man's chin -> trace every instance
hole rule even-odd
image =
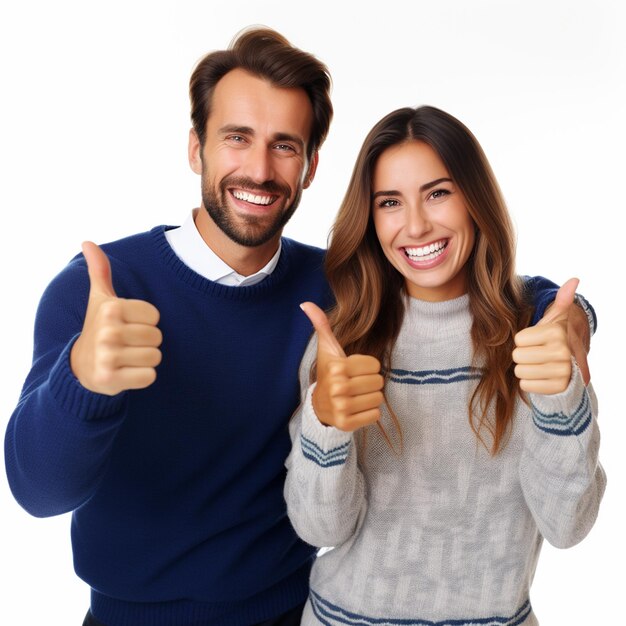
[[[222,229],[231,240],[243,246],[251,248],[262,246],[274,239],[278,240],[281,235],[285,225],[293,214],[291,211],[288,216],[282,215],[279,220],[274,219],[273,221],[252,216],[243,216],[239,224],[231,224],[225,225]]]
[[[270,215],[254,215],[242,211],[237,207],[230,206],[227,199],[222,197],[223,203],[204,202],[213,198],[203,196],[203,202],[205,209],[214,223],[230,240],[239,245],[249,248],[259,247],[274,239],[278,240],[285,225],[292,216],[297,205],[291,204],[285,214],[283,206],[279,213],[274,212]]]
[[[244,232],[240,230],[235,231],[234,229],[223,229],[226,235],[234,242],[245,247],[252,248],[261,246],[276,238],[280,237],[283,227],[281,226],[278,228],[273,228],[264,230],[260,229],[249,229]]]

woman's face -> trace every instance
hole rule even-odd
[[[466,264],[475,242],[474,224],[465,205],[465,199],[454,183],[440,158],[431,147],[421,141],[411,141],[386,148],[375,165],[372,189],[372,213],[378,240],[387,259],[404,276],[409,296],[428,301],[444,301],[466,294]]]

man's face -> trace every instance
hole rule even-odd
[[[212,220],[229,239],[240,245],[254,248],[280,236],[282,229],[298,206],[303,188],[309,185],[316,166],[316,157],[309,164],[306,153],[313,116],[310,100],[304,90],[280,88],[241,69],[235,69],[225,75],[217,84],[214,91],[211,110],[207,123],[205,145],[200,147],[193,131],[190,138],[190,160],[193,170],[202,176],[202,203]]]

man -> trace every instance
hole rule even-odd
[[[76,573],[92,587],[91,608],[84,622],[90,626],[253,625],[291,626],[297,624],[308,592],[308,575],[315,550],[298,539],[289,524],[283,499],[284,463],[290,448],[287,423],[298,402],[297,370],[312,327],[297,305],[310,300],[325,308],[332,302],[323,273],[323,251],[282,237],[282,230],[315,175],[319,152],[332,118],[329,75],[324,65],[271,30],[256,29],[242,33],[228,50],[210,53],[196,66],[190,85],[193,128],[189,140],[189,163],[202,180],[202,204],[179,229],[160,227],[98,248],[91,242],[47,287],[37,314],[33,365],[5,435],[7,472],[15,498],[34,516],[49,516],[72,511],[72,539]],[[551,284],[536,295],[540,313],[555,294]]]

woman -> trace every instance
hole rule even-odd
[[[454,117],[432,107],[404,108],[387,115],[369,133],[360,152],[346,196],[337,217],[327,257],[327,272],[337,300],[329,321],[309,303],[303,306],[317,330],[301,365],[302,405],[291,424],[292,443],[285,493],[291,522],[304,540],[316,546],[335,546],[316,559],[302,624],[502,625],[537,624],[528,595],[543,536],[555,546],[566,547],[581,541],[593,525],[606,482],[598,458],[599,439],[593,390],[585,385],[567,345],[567,319],[577,281],[563,285],[551,310],[533,327],[532,286],[514,273],[514,237],[510,219],[490,166],[473,134]]]

